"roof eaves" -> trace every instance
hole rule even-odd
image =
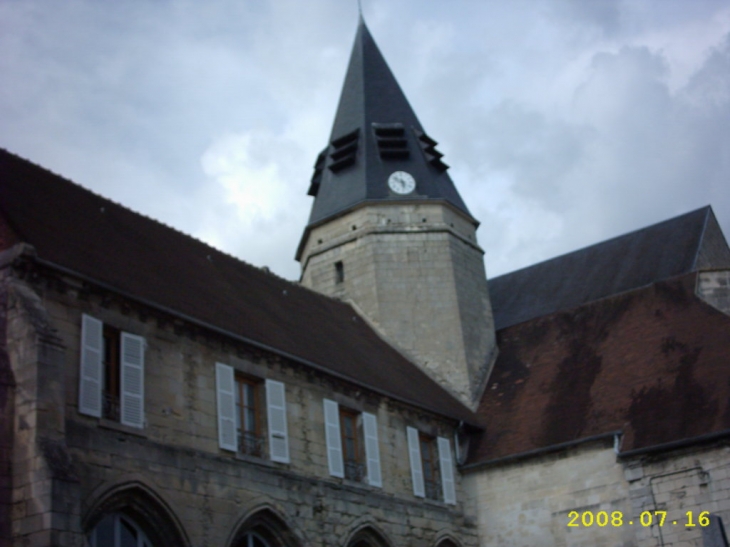
[[[247,337],[222,328],[145,298],[140,297],[119,289],[107,283],[92,278],[86,275],[55,263],[30,254],[32,260],[43,266],[53,269],[65,274],[70,275],[148,307],[176,317],[205,329],[253,346],[293,361],[323,373],[360,386],[380,395],[459,421],[464,421],[475,427],[479,427],[476,417],[470,422],[464,419],[466,415],[461,416],[445,412],[430,405],[403,397],[384,389],[367,384],[335,371],[330,368]],[[465,406],[464,410],[468,412]]]
[[[655,453],[679,449],[694,445],[710,443],[721,439],[730,437],[730,429],[724,429],[724,430],[708,433],[693,437],[682,439],[660,444],[640,448],[618,453],[618,457],[622,459],[643,455],[647,455]]]
[[[560,443],[514,454],[512,454],[488,460],[475,462],[461,467],[461,472],[468,472],[480,470],[489,467],[493,467],[502,464],[515,462],[559,451],[579,445],[591,442],[609,439],[622,435],[622,431],[617,430]]]

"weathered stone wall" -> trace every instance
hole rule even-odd
[[[14,382],[7,345],[5,338],[7,319],[7,291],[0,290],[0,547],[10,546],[12,525],[11,515],[13,494],[12,485],[12,462],[14,419]],[[0,284],[4,282],[4,277],[0,277]]]
[[[457,476],[457,507],[413,496],[405,426],[452,439],[455,423],[319,373],[288,360],[202,330],[178,320],[101,293],[67,278],[50,286],[39,282],[34,286],[65,349],[53,358],[42,379],[37,374],[42,365],[37,337],[28,330],[28,320],[18,316],[13,331],[14,345],[13,367],[18,375],[18,456],[15,460],[22,477],[17,485],[14,530],[18,544],[49,544],[31,537],[40,530],[53,535],[57,545],[78,545],[103,514],[121,507],[118,492],[137,492],[159,510],[134,509],[134,516],[161,521],[148,523],[170,531],[166,535],[189,545],[229,545],[237,530],[260,508],[276,515],[300,545],[342,545],[357,530],[369,525],[395,544],[431,546],[446,535],[458,539],[464,547],[477,544],[476,531],[463,512],[461,485]],[[145,428],[136,430],[108,420],[89,417],[77,413],[81,313],[87,313],[116,328],[145,338]],[[215,362],[222,362],[248,374],[286,383],[290,465],[231,453],[218,447],[215,377]],[[328,476],[323,409],[324,396],[356,410],[377,415],[383,488]],[[41,435],[33,422],[21,422],[47,406],[45,396],[58,406],[46,419],[50,442],[33,440]],[[56,460],[56,473],[49,471],[49,460]],[[39,389],[39,383],[51,387],[49,393]],[[58,490],[66,481],[73,486]]]
[[[698,525],[701,512],[706,511],[721,517],[726,527],[730,522],[730,448],[725,446],[699,447],[667,452],[660,457],[648,455],[625,459],[617,457],[612,447],[597,442],[542,456],[471,471],[463,476],[469,510],[477,513],[481,545],[530,546],[550,547],[565,546],[617,546],[657,547],[702,546],[702,528]],[[607,526],[597,526],[595,516],[604,510],[609,518]],[[693,527],[689,526],[687,511],[692,511]],[[612,513],[619,511],[621,520],[612,520]],[[662,514],[655,511],[666,512],[663,527],[659,525]],[[591,514],[586,517],[587,527],[582,521],[584,511]],[[577,518],[570,517],[571,510],[579,513]],[[570,528],[568,522],[578,525]]]
[[[691,546],[702,547],[702,527],[686,525],[690,523],[687,512],[691,512],[694,524],[698,524],[700,512],[708,511],[721,517],[726,528],[730,525],[730,446],[713,446],[705,448],[691,448],[666,454],[659,457],[648,457],[626,463],[626,473],[634,518],[640,516],[642,512],[667,511],[665,526],[658,526],[655,519],[650,527],[634,526],[636,533],[636,544],[642,546],[662,545],[666,547],[679,546]]]
[[[7,270],[3,270],[2,286],[5,302],[6,323],[4,333],[9,361],[15,383],[13,391],[12,504],[12,534],[16,545],[75,545],[81,538],[72,531],[78,518],[77,480],[73,472],[65,441],[64,389],[63,382],[65,365],[63,344],[52,325],[40,298],[27,284],[14,278]]]
[[[467,498],[471,510],[478,514],[480,545],[527,546],[551,547],[556,546],[606,546],[631,545],[634,531],[628,527],[599,526],[585,527],[569,527],[570,511],[591,511],[594,515],[601,511],[629,514],[631,507],[627,485],[623,477],[623,465],[617,462],[613,448],[604,443],[593,443],[556,453],[468,472],[464,477]]]
[[[447,386],[472,407],[494,358],[495,347],[493,321],[483,260],[483,252],[477,245],[474,225],[449,207],[441,204],[380,204],[363,207],[311,230],[302,254],[302,284],[323,293],[352,301],[387,339],[420,365],[443,385]],[[345,280],[337,281],[336,262],[342,262]]]

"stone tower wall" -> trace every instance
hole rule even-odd
[[[421,204],[403,203],[363,207],[312,230],[302,254],[302,284],[325,294],[352,301],[388,340],[471,406],[494,358],[495,346],[492,314],[482,257],[484,252],[478,247],[473,223],[444,204]]]

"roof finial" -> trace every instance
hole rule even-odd
[[[357,0],[358,5],[358,9],[359,17],[362,21],[363,18],[362,9],[362,4],[361,0]]]

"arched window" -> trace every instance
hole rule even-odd
[[[390,545],[380,533],[370,526],[366,526],[353,535],[348,542],[348,547],[387,547]]]
[[[248,532],[243,536],[242,540],[239,544],[240,547],[272,547],[264,538],[254,532]]]
[[[263,508],[248,516],[239,526],[230,544],[233,547],[302,547],[302,543],[289,527],[283,518],[269,508]]]
[[[89,543],[90,547],[153,547],[153,545],[148,539],[142,530],[128,517],[118,513],[114,513],[107,516],[100,521],[88,536]]]

